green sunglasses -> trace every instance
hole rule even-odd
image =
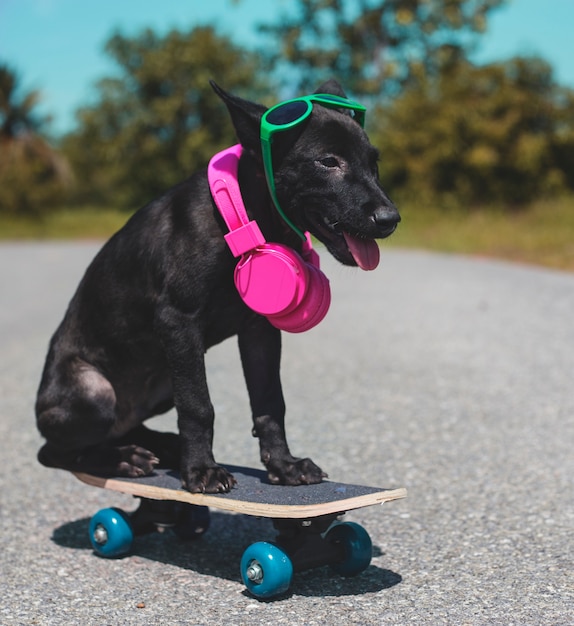
[[[261,121],[260,134],[264,169],[268,187],[275,206],[282,218],[287,224],[302,240],[306,239],[305,234],[290,221],[281,208],[276,195],[271,146],[274,133],[288,130],[302,123],[312,112],[314,102],[329,108],[344,108],[352,111],[354,119],[364,128],[366,108],[362,105],[346,98],[328,94],[314,94],[282,102],[267,110],[264,114]]]

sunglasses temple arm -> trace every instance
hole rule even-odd
[[[275,187],[273,177],[273,172],[270,139],[262,139],[262,153],[264,166],[264,170],[267,184],[274,206],[285,223],[304,241],[306,241],[306,235],[298,228],[294,224],[285,214],[280,205],[276,195]]]

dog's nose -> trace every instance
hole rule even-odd
[[[384,206],[378,208],[373,212],[372,217],[377,226],[382,230],[386,230],[397,225],[401,220],[400,216],[396,208]]]

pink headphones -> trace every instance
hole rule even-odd
[[[208,179],[212,196],[230,232],[223,236],[234,256],[241,257],[234,271],[235,285],[244,302],[254,311],[268,318],[272,325],[282,330],[297,333],[311,329],[323,319],[328,311],[331,299],[329,281],[319,268],[319,257],[312,247],[309,232],[306,236],[301,256],[288,246],[276,243],[267,243],[257,223],[249,220],[243,203],[237,178],[238,162],[242,152],[242,146],[238,144],[215,155],[208,165]]]

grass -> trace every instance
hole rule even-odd
[[[129,213],[108,209],[99,209],[95,207],[76,209],[63,209],[47,214],[40,219],[0,215],[0,240],[35,240],[58,239],[103,239],[107,238],[121,227],[129,217]]]
[[[460,212],[447,212],[437,208],[429,208],[410,205],[400,207],[403,220],[397,231],[385,245],[485,256],[533,264],[570,271],[574,271],[574,197],[535,203],[528,209],[511,213],[493,210],[475,210],[467,214]],[[130,214],[118,211],[93,208],[75,210],[69,209],[57,211],[45,216],[41,221],[0,215],[0,239],[8,240],[53,239],[103,239],[108,237],[125,223]]]
[[[407,206],[401,209],[403,220],[397,231],[389,241],[390,245],[438,251],[476,255],[544,266],[563,270],[574,271],[574,197],[557,200],[537,202],[527,209],[510,213],[493,210],[475,210],[466,214],[459,212],[442,212],[438,209],[430,209]]]

